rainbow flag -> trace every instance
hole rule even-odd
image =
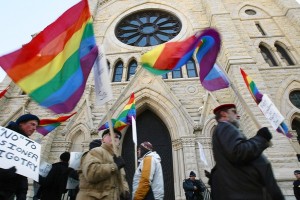
[[[74,109],[81,97],[84,91],[87,79],[96,59],[98,55],[98,50],[95,39],[92,22],[92,18],[90,14],[87,0],[82,0],[64,13],[55,21],[34,37],[30,42],[19,49],[0,58],[0,65],[15,83],[19,86],[33,99],[40,105],[45,107],[56,113],[68,113]]]
[[[0,98],[1,98],[5,95],[8,90],[9,86],[7,88],[0,92]]]
[[[112,121],[113,127],[119,130],[121,130],[127,126],[132,124],[132,116],[135,120],[136,116],[136,111],[135,102],[134,93],[132,93],[128,102],[125,106],[123,110],[117,119],[112,119]],[[98,130],[100,131],[101,130],[108,129],[109,127],[109,125],[107,121],[105,124],[101,126]]]
[[[245,70],[240,69],[242,75],[246,85],[250,93],[257,104],[258,104],[262,101],[263,95],[258,89],[256,86],[256,85],[252,79],[243,71]],[[286,122],[282,121],[278,128],[275,130],[280,133],[281,133],[287,137],[290,138],[292,137],[292,135],[288,130],[288,126],[284,123]]]
[[[45,136],[56,128],[61,125],[61,123],[67,120],[75,114],[78,112],[75,112],[70,115],[65,116],[61,116],[57,118],[53,119],[41,119],[40,122],[39,126],[37,127],[36,131]]]
[[[213,91],[229,87],[229,82],[226,76],[215,63],[220,49],[221,41],[219,33],[213,29],[205,29],[201,34],[197,33],[183,41],[177,42],[169,42],[158,46],[150,51],[146,53],[141,56],[141,60],[142,66],[148,70],[152,73],[156,75],[164,74],[181,67],[187,63],[192,57],[195,51],[196,53],[196,57],[199,63],[200,69],[200,81],[204,88],[210,91]]]

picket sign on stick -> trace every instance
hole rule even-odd
[[[4,127],[0,126],[0,167],[6,169],[10,168],[15,166],[17,170],[16,173],[38,181],[39,179],[40,158],[41,150],[41,145],[34,141],[18,133]]]

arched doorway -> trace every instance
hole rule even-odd
[[[300,144],[300,118],[296,117],[292,122],[292,129],[295,130],[296,130],[298,143]]]
[[[148,141],[152,143],[154,149],[160,156],[162,160],[162,165],[164,180],[165,200],[171,200],[175,199],[174,190],[173,166],[172,151],[172,145],[170,135],[167,128],[160,118],[153,113],[149,110],[145,110],[144,112],[140,114],[137,118],[137,136],[138,144],[144,141]],[[134,172],[134,145],[132,139],[132,127],[130,126],[125,134],[123,143],[122,148],[122,156],[126,163],[125,169],[126,173],[126,177],[131,191],[132,191],[132,183]]]

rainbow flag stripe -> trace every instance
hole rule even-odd
[[[27,94],[39,104],[51,110],[56,113],[67,113],[73,110],[82,96],[90,71],[98,55],[98,50],[95,39],[92,22],[92,18],[90,14],[87,0],[82,0],[64,13],[54,22],[48,26],[28,43],[18,50],[0,57],[0,65],[15,83],[21,87]]]
[[[210,91],[213,91],[229,87],[229,82],[226,76],[215,63],[220,49],[221,41],[219,33],[213,29],[206,29],[201,34],[197,33],[183,41],[177,42],[169,42],[158,46],[150,51],[146,53],[141,56],[141,62],[143,67],[152,73],[156,75],[164,74],[183,66],[190,60],[196,51],[196,57],[199,63],[200,69],[200,81],[204,88]]]
[[[112,121],[113,127],[119,130],[121,130],[127,126],[132,124],[132,118],[133,116],[136,120],[136,113],[135,100],[134,93],[132,93],[128,102],[125,106],[121,113],[118,117],[117,119],[112,119]],[[100,126],[99,131],[101,130],[108,129],[109,127],[109,125],[107,121],[104,125]]]
[[[254,82],[244,71],[245,70],[240,69],[241,73],[249,91],[256,103],[259,104],[261,101],[263,97],[263,94],[259,92],[258,88],[257,88],[255,83]],[[291,138],[293,137],[291,133],[289,132],[288,127],[285,123],[284,121],[283,121],[276,130],[279,133],[281,133],[286,136],[286,137]]]
[[[8,90],[9,86],[7,88],[0,92],[0,99],[5,95]]]
[[[41,118],[40,123],[36,130],[41,134],[45,136],[56,128],[61,125],[61,123],[67,120],[75,114],[78,112],[75,112],[70,115],[66,116],[61,116],[57,118],[53,119],[42,119]]]
[[[244,71],[245,70],[240,69],[241,73],[246,84],[248,89],[251,94],[253,98],[257,104],[262,100],[263,94],[259,92],[258,88],[257,88],[255,83],[253,81]]]

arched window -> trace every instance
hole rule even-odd
[[[295,65],[294,63],[285,49],[280,45],[276,43],[275,46],[277,50],[280,55],[281,60],[289,66],[290,65]]]
[[[121,82],[122,78],[123,70],[123,63],[122,61],[118,61],[116,65],[115,66],[113,78],[113,82]]]
[[[278,65],[272,54],[269,50],[269,49],[262,45],[259,45],[259,47],[261,51],[261,53],[264,59],[269,65],[269,66],[273,67],[271,66],[278,66]]]
[[[188,61],[186,65],[187,73],[187,74],[189,78],[193,77],[197,77],[197,72],[195,63],[193,59],[192,59]]]
[[[289,98],[293,105],[298,108],[300,109],[300,90],[295,90],[297,91],[293,91],[289,94]]]
[[[162,77],[162,79],[168,79],[168,73],[163,74],[161,75]]]
[[[134,75],[136,71],[137,66],[137,62],[134,60],[132,60],[129,64],[127,74],[127,79],[125,80],[129,81],[130,77]]]
[[[292,130],[296,130],[297,135],[297,139],[300,144],[299,140],[300,142],[300,118],[295,117],[297,118],[293,119],[292,124]]]
[[[172,76],[173,80],[175,78],[182,78],[182,68],[180,67],[172,71]]]

